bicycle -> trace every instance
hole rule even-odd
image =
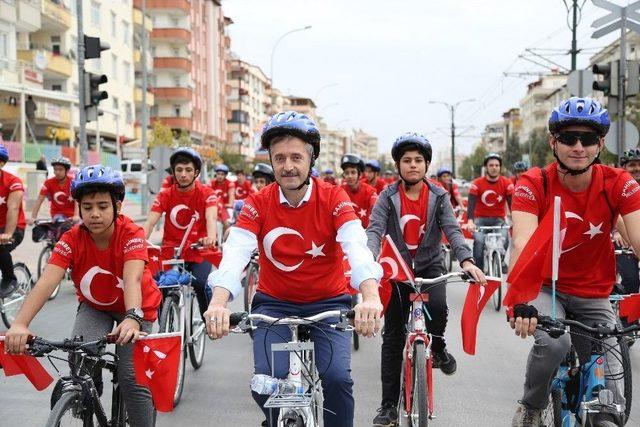
[[[444,270],[448,272],[452,272],[453,268],[453,258],[451,252],[451,247],[446,236],[443,231],[442,238],[441,248],[443,259],[443,266]],[[459,225],[464,224],[463,220],[463,216],[464,212],[457,207],[454,212]]]
[[[61,377],[54,387],[51,397],[51,411],[46,423],[46,427],[56,427],[72,424],[80,424],[84,426],[117,427],[126,427],[127,423],[127,415],[117,378],[118,356],[114,353],[106,352],[106,345],[115,343],[117,337],[113,335],[108,335],[96,341],[83,342],[81,337],[59,341],[51,341],[38,337],[30,339],[28,352],[35,357],[46,357],[50,360],[55,359],[69,363],[71,369],[69,375]],[[96,368],[108,370],[112,375],[112,397],[110,418],[105,410],[100,399],[101,392],[96,385],[91,375],[91,371]],[[65,352],[73,356],[69,359],[50,355],[50,353],[57,350]]]
[[[163,266],[171,266],[169,271],[163,273],[158,281],[158,285],[163,295],[163,301],[160,309],[159,322],[159,333],[181,332],[183,337],[176,389],[174,395],[174,406],[177,406],[180,401],[184,385],[186,357],[188,352],[190,363],[194,369],[200,369],[204,360],[206,327],[200,313],[198,302],[192,283],[192,276],[185,266],[185,260],[180,258],[187,239],[197,218],[193,215],[182,239],[180,246],[174,249],[173,259],[161,262]],[[201,244],[190,244],[190,249],[201,249]]]
[[[44,242],[45,244],[38,257],[37,272],[37,278],[40,278],[53,252],[53,250],[57,242],[60,238],[68,229],[63,227],[72,225],[71,220],[59,219],[36,219],[34,222],[34,226],[43,226],[45,234],[40,238],[36,239],[36,235],[32,240],[39,242]],[[49,298],[49,300],[56,298],[60,289],[60,285],[58,285]],[[67,270],[64,280],[71,281],[70,270]]]
[[[252,253],[251,259],[244,271],[245,274],[242,280],[242,284],[244,291],[244,311],[251,313],[251,303],[257,288],[259,275],[259,254],[257,250]]]
[[[569,333],[582,336],[587,336],[570,330],[574,327],[591,335],[591,355],[588,363],[580,364],[575,348],[572,346],[565,359],[561,364],[553,381],[548,405],[543,412],[543,422],[547,425],[558,427],[570,427],[576,425],[588,426],[595,425],[592,420],[596,414],[604,413],[612,415],[616,422],[599,421],[599,426],[604,427],[623,425],[631,405],[631,395],[629,394],[628,410],[613,402],[614,398],[613,391],[606,389],[604,365],[606,353],[611,351],[620,352],[603,342],[604,338],[613,337],[624,343],[624,339],[637,339],[640,326],[636,324],[622,329],[618,324],[613,328],[600,325],[591,327],[575,320],[565,319],[555,319],[545,316],[539,316],[537,329],[547,332],[552,338],[557,338],[567,332],[567,327],[570,327]],[[625,384],[631,381],[631,367],[629,359],[619,358],[624,372],[611,374],[610,376],[622,376]],[[627,391],[625,386],[625,400]]]
[[[492,296],[492,301],[495,311],[500,311],[502,304],[502,289],[504,280],[502,267],[506,253],[504,246],[504,238],[500,230],[505,229],[510,229],[510,226],[503,225],[501,226],[485,226],[477,227],[478,231],[490,231],[485,234],[484,259],[484,273],[489,276],[500,278],[501,283]]]
[[[431,279],[415,278],[414,293],[409,294],[412,305],[406,324],[407,335],[403,352],[403,361],[401,375],[401,387],[398,405],[398,422],[400,426],[427,427],[429,419],[434,419],[433,374],[432,375],[433,363],[430,346],[431,342],[429,334],[426,329],[425,316],[430,317],[422,303],[428,302],[428,289],[421,290],[423,285],[437,285],[445,283],[451,278],[458,278],[468,282],[468,276],[463,272],[453,272]]]
[[[339,318],[338,323],[331,323],[330,327],[343,331],[351,331],[355,329],[349,324],[348,319],[353,319],[355,314],[353,310],[332,310],[323,312],[307,318],[291,317],[279,318],[258,314],[250,314],[246,312],[232,313],[230,317],[230,324],[234,333],[245,333],[263,326],[253,326],[254,321],[267,323],[266,329],[276,325],[287,325],[291,332],[291,340],[286,343],[276,343],[271,346],[271,360],[275,360],[275,353],[284,352],[289,354],[289,372],[286,380],[297,387],[295,393],[282,393],[277,391],[268,398],[265,404],[265,408],[275,408],[280,409],[277,426],[282,427],[296,426],[323,427],[323,395],[320,376],[315,363],[314,352],[314,345],[310,338],[310,327],[317,323],[330,318]],[[272,365],[272,376],[275,369]]]
[[[12,294],[4,298],[0,298],[0,317],[7,328],[10,328],[24,302],[27,295],[30,292],[34,285],[31,273],[26,264],[19,262],[13,263],[13,269],[17,282],[17,287],[12,293]]]

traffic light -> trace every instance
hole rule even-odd
[[[627,60],[627,84],[625,94],[628,98],[636,95],[640,92],[640,62],[635,60]]]
[[[84,35],[85,53],[85,59],[89,59],[100,58],[102,51],[110,49],[110,44],[103,42],[102,43],[98,37],[91,37]]]
[[[604,92],[604,96],[611,96],[615,97],[618,96],[618,85],[619,61],[614,61],[604,64],[593,64],[592,69],[594,76],[598,75],[602,76],[601,80],[594,80],[592,87],[595,90]]]
[[[102,74],[94,74],[83,70],[84,88],[83,98],[87,122],[95,120],[101,115],[98,111],[98,106],[101,101],[108,98],[108,93],[100,88],[101,84],[107,83],[108,79],[106,75]],[[91,37],[84,35],[85,55],[85,59],[91,59],[100,58],[101,52],[110,48],[109,44],[101,42],[98,37]]]

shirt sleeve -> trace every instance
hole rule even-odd
[[[636,180],[626,171],[619,176],[613,189],[613,193],[614,197],[617,197],[617,203],[618,209],[621,215],[625,215],[637,210],[640,210],[640,186]]]
[[[244,269],[251,259],[252,253],[257,248],[258,243],[256,234],[241,228],[235,227],[231,227],[229,235],[223,246],[223,257],[218,269],[212,272],[208,278],[207,283],[210,288],[220,287],[229,291],[232,299],[236,298],[242,291],[241,276]]]
[[[168,193],[168,190],[163,190],[158,193],[158,194],[151,208],[151,211],[161,213],[165,212],[165,206],[166,202],[165,201],[167,197]]]
[[[145,237],[144,231],[141,227],[135,226],[135,228],[126,232],[123,241],[122,250],[124,255],[123,259],[125,262],[131,260],[142,260],[148,263],[147,241]]]
[[[515,188],[512,200],[511,211],[521,211],[530,213],[538,216],[540,212],[540,205],[543,196],[540,193],[534,181],[528,175],[522,175],[519,179]]]
[[[382,267],[374,259],[373,255],[367,246],[367,237],[360,221],[358,219],[345,222],[338,230],[336,240],[341,246],[343,253],[347,256],[351,269],[351,286],[355,289],[359,289],[361,283],[368,279],[373,279],[377,282],[382,278],[383,271]]]
[[[22,182],[19,178],[15,177],[14,177],[10,183],[9,186],[9,193],[17,191],[24,191],[24,186]]]
[[[42,186],[39,194],[43,196],[47,196],[49,193],[49,191],[47,187],[46,182],[42,185]]]
[[[236,226],[245,230],[257,236],[262,226],[262,214],[257,196],[258,195],[251,195],[246,198],[237,220]]]
[[[332,213],[334,228],[335,230],[339,230],[342,225],[349,221],[357,220],[359,223],[359,219],[353,208],[353,205],[347,194],[343,188],[335,186],[333,189],[331,204],[330,204]]]
[[[506,196],[512,196],[514,193],[515,187],[511,180],[504,178],[504,183],[506,187]]]
[[[66,269],[72,267],[75,250],[74,243],[76,240],[72,234],[74,231],[73,229],[64,233],[54,247],[53,251],[48,263]]]
[[[479,196],[479,189],[477,183],[478,182],[474,180],[471,184],[469,190],[469,195]]]
[[[219,202],[218,198],[213,191],[214,190],[206,189],[206,194],[207,196],[205,200],[205,209],[211,207],[217,207]]]

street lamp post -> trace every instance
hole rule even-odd
[[[285,33],[278,38],[275,43],[272,49],[271,55],[270,68],[270,75],[272,87],[275,87],[274,81],[273,74],[274,55],[277,47],[282,40],[287,36],[293,33],[307,30],[313,27],[309,25],[304,27],[293,29]]]
[[[455,178],[455,173],[456,169],[455,164],[455,112],[458,106],[463,103],[468,102],[473,102],[477,100],[473,99],[465,99],[452,104],[442,101],[427,101],[431,104],[441,104],[447,107],[450,113],[451,117],[451,168],[452,174]]]

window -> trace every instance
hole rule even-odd
[[[130,27],[129,23],[123,21],[123,42],[125,46],[129,46],[130,44]]]
[[[62,85],[60,84],[52,84],[51,89],[53,91],[62,91]]]
[[[118,80],[117,65],[117,57],[116,55],[112,53],[111,56],[112,63],[111,76],[112,76],[114,81],[116,81]]]
[[[112,108],[117,111],[119,110],[119,101],[117,97],[113,97],[112,100]]]
[[[56,55],[60,55],[61,51],[61,40],[60,36],[51,36],[51,45],[52,53]]]
[[[174,86],[177,87],[181,87],[181,80],[179,76],[175,76],[173,77],[174,81]]]
[[[133,118],[132,107],[131,103],[127,102],[125,102],[125,112],[126,122],[127,124],[131,124],[133,122]]]
[[[112,10],[111,15],[111,35],[114,39],[117,35],[116,28],[116,15]]]
[[[131,65],[130,63],[125,61],[124,64],[124,70],[125,76],[124,80],[126,85],[130,85],[131,79]]]
[[[8,37],[8,33],[2,32],[0,32],[0,58],[6,58],[9,56]]]
[[[176,117],[180,117],[181,111],[181,106],[177,104],[173,106],[174,112],[174,116]]]
[[[93,26],[98,27],[100,26],[100,4],[94,1],[92,1],[91,6],[91,22]]]
[[[141,163],[131,163],[131,172],[141,172],[142,170],[142,168]]]

